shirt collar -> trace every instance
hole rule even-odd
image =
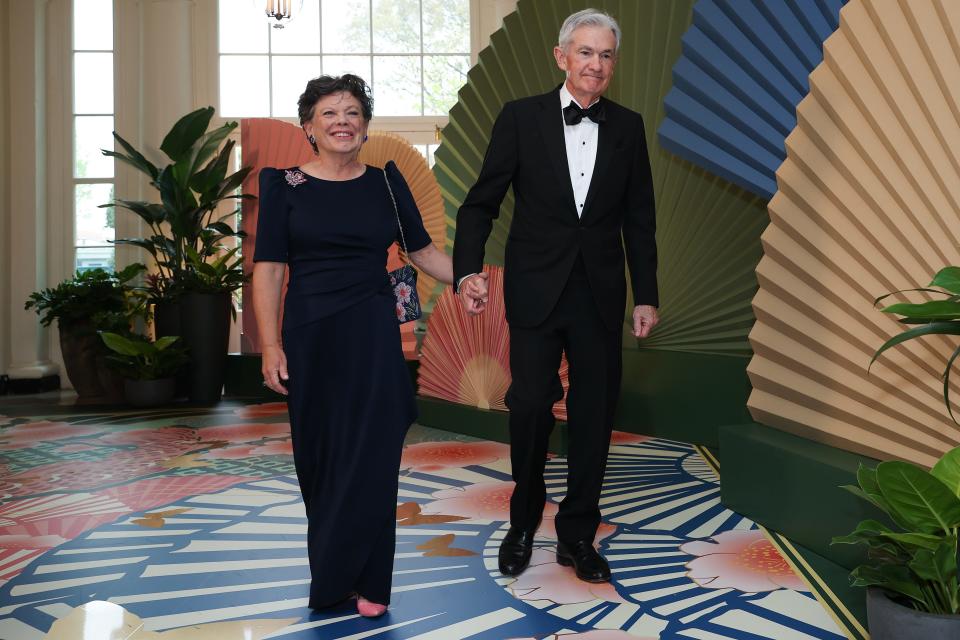
[[[580,104],[573,96],[568,89],[565,80],[560,89],[559,94],[560,98],[561,108],[566,107],[572,101],[583,109],[587,108],[599,101],[599,97],[592,103],[586,107]]]

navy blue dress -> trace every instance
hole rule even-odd
[[[383,170],[368,166],[361,177],[343,182],[317,179],[296,169],[262,169],[260,176],[260,206],[253,261],[286,262],[289,274],[282,326],[282,340],[290,377],[287,386],[295,466],[308,517],[308,550],[311,573],[310,607],[322,608],[357,593],[375,602],[389,604],[395,543],[395,516],[399,462],[406,430],[417,417],[414,391],[402,353],[395,301],[386,272],[387,250],[399,237],[397,217],[386,187]],[[420,250],[431,242],[407,184],[393,162],[385,168],[396,200],[409,252]]]

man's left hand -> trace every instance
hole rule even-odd
[[[656,307],[649,305],[636,305],[633,311],[633,335],[637,338],[647,338],[654,326],[658,325],[659,319],[658,312]]]

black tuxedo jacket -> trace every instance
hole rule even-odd
[[[478,179],[458,211],[453,258],[455,278],[482,271],[485,244],[507,190],[512,183],[515,195],[515,209],[506,245],[504,272],[504,292],[507,321],[514,326],[535,327],[546,319],[562,292],[578,254],[582,256],[593,295],[605,324],[613,330],[623,323],[626,285],[624,253],[630,269],[634,303],[658,306],[657,263],[653,186],[642,116],[603,97],[606,121],[599,125],[596,162],[582,216],[578,218],[567,162],[558,86],[548,94],[520,99],[506,104],[497,118]]]

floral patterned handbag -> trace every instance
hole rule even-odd
[[[389,272],[390,283],[396,299],[396,311],[398,323],[403,323],[419,319],[422,312],[417,290],[417,271],[412,265],[406,264],[400,268]],[[387,187],[397,218],[404,254],[409,256],[396,201],[385,170],[384,175]]]

